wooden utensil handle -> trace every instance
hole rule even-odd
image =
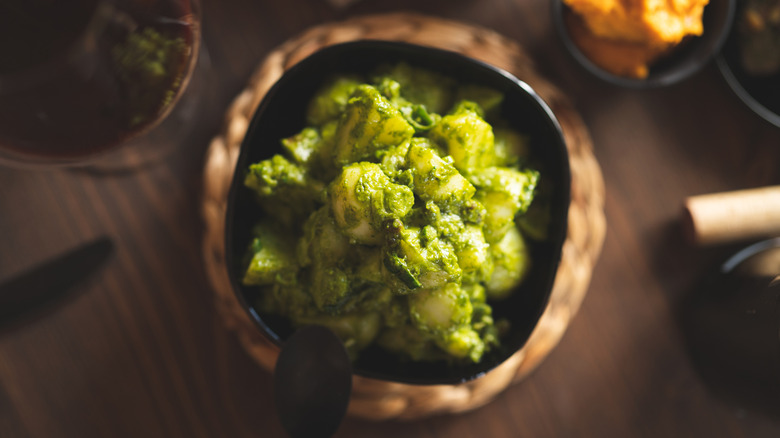
[[[694,196],[686,199],[684,206],[684,224],[690,237],[695,244],[708,245],[756,238],[780,236],[780,185],[760,188]]]

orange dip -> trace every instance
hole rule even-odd
[[[576,17],[567,17],[567,24],[575,42],[587,57],[602,68],[616,75],[642,79],[647,76],[650,64],[663,54],[667,53],[689,35],[701,35],[703,31],[702,18],[703,11],[709,0],[562,0],[575,13]]]

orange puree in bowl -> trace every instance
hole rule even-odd
[[[703,31],[702,20],[703,10],[709,0],[562,0],[580,19],[568,19],[567,24],[574,40],[583,52],[595,63],[606,70],[618,75],[639,78],[646,78],[649,64],[681,42],[688,35],[701,35]]]

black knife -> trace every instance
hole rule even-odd
[[[109,258],[113,251],[114,245],[110,238],[103,236],[44,262],[0,283],[0,326],[4,326],[43,310],[49,309],[62,302],[66,297],[104,265]]]

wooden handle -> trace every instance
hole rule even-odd
[[[693,242],[702,245],[707,245],[758,238],[780,236],[780,186],[768,187],[695,196],[687,198],[684,205],[684,221],[688,233]]]

